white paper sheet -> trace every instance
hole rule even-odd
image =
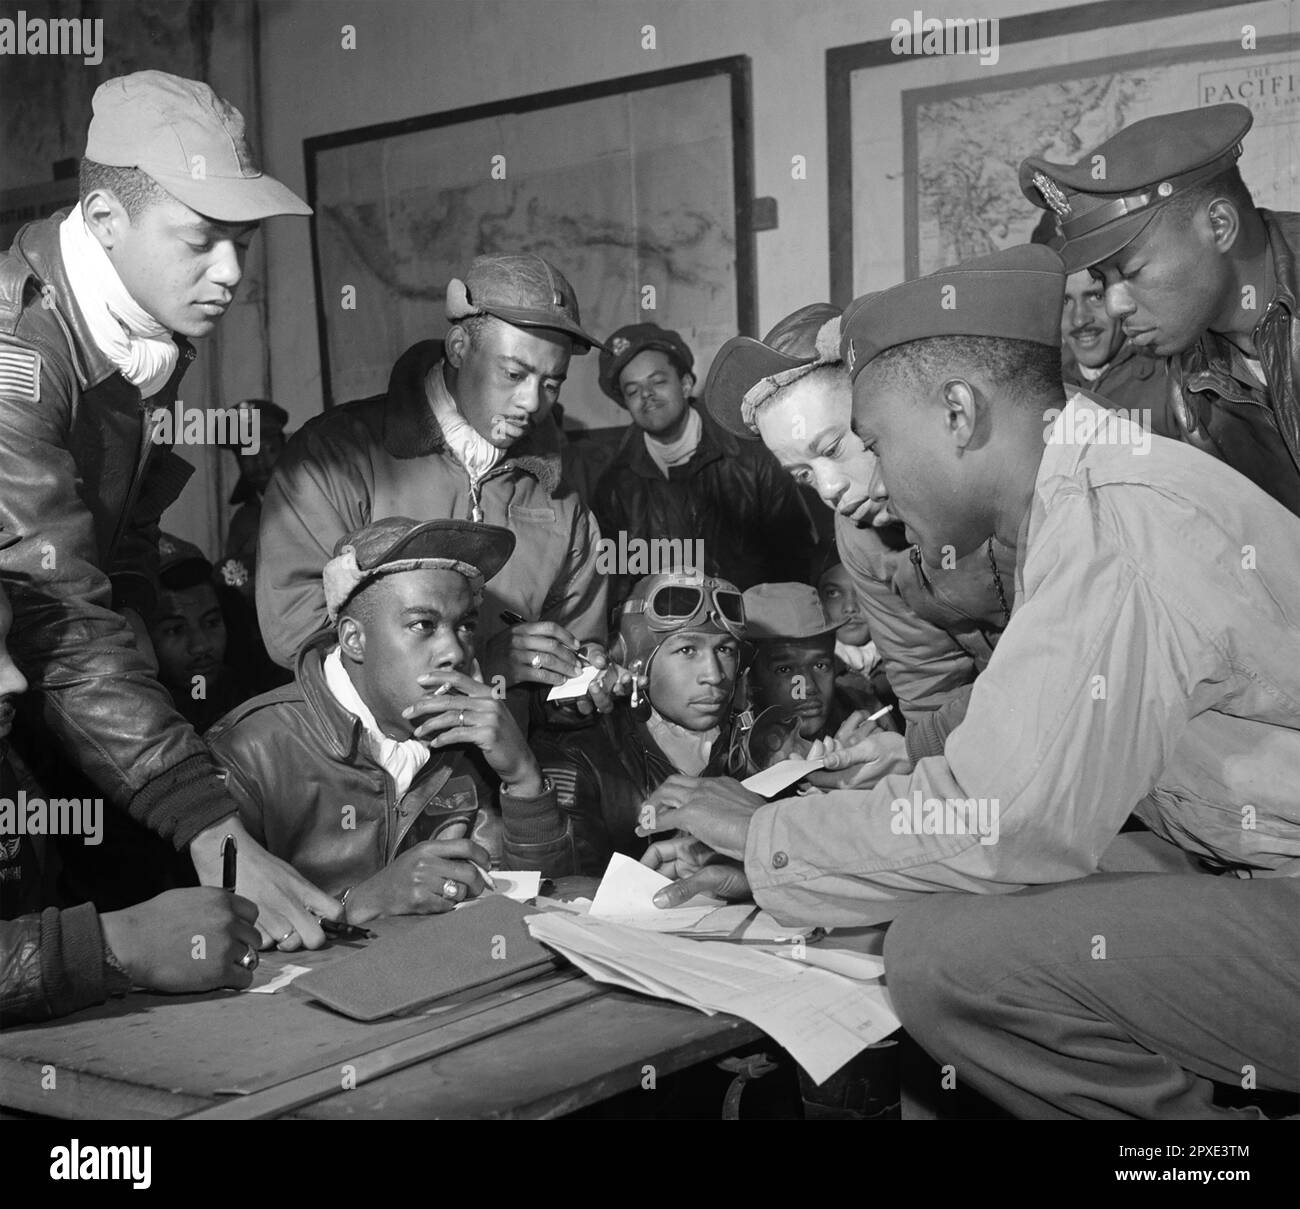
[[[824,1081],[861,1050],[893,1032],[899,1025],[883,985],[854,981],[797,961],[784,960],[756,948],[656,934],[611,923],[606,919],[550,913],[526,917],[532,936],[564,954],[598,980],[611,981],[705,1010],[727,1011],[751,1021],[788,1050],[816,1082]]]
[[[741,782],[742,786],[766,798],[770,798],[811,773],[821,770],[825,764],[824,759],[806,760],[795,758],[790,758],[772,765]]]
[[[271,994],[277,992],[287,986],[295,979],[305,973],[309,972],[310,967],[291,964],[286,964],[271,980],[261,986],[251,986],[247,989],[247,993]]]
[[[591,684],[601,674],[601,670],[589,665],[581,669],[578,674],[559,685],[553,686],[547,694],[547,701],[559,701],[579,698],[585,696]]]

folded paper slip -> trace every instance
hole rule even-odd
[[[522,921],[532,910],[499,895],[486,898],[472,910],[435,915],[382,920],[373,925],[381,934],[363,950],[298,977],[292,989],[356,1020],[372,1021],[448,999],[467,1000],[550,971],[558,964],[551,953],[531,937]]]

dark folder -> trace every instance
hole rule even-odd
[[[380,934],[361,951],[303,974],[293,984],[294,990],[356,1020],[371,1021],[449,1000],[465,1001],[545,973],[559,965],[557,956],[530,937],[523,919],[536,911],[498,895],[493,896],[441,915],[384,919],[368,924]]]

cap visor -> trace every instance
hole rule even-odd
[[[1057,249],[1063,261],[1067,275],[1087,268],[1117,253],[1134,241],[1157,215],[1158,208],[1154,213],[1148,210],[1124,217],[1076,240],[1068,241]]]
[[[186,173],[166,173],[148,172],[152,177],[177,199],[204,216],[224,222],[245,223],[281,215],[312,215],[311,208],[282,183],[267,175],[246,178],[212,177],[197,179]]]
[[[518,308],[490,307],[483,306],[483,311],[512,325],[527,328],[540,328],[562,332],[575,341],[574,355],[585,355],[592,347],[601,348],[605,347],[575,323],[563,317],[558,317],[552,312]]]
[[[787,370],[813,363],[817,357],[790,357],[751,337],[737,337],[725,343],[713,361],[705,386],[705,403],[714,420],[732,434],[747,440],[758,439],[741,418],[743,400],[746,393],[761,380]]]
[[[424,558],[454,559],[478,568],[485,582],[491,580],[508,561],[515,547],[515,536],[511,531],[500,527],[464,521],[436,520],[418,526],[401,538],[383,554],[382,562]]]

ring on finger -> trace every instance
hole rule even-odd
[[[246,952],[239,960],[237,964],[250,972],[256,969],[260,961],[259,955],[256,949],[251,945],[246,947]]]
[[[289,940],[289,938],[296,934],[296,928],[290,928],[284,935],[276,939],[276,944],[282,944]]]
[[[539,653],[533,656],[531,663],[532,668],[536,669],[540,668],[542,661],[542,655]]]
[[[463,726],[465,718],[465,710],[460,710],[458,717],[458,726]]]
[[[444,883],[442,889],[442,894],[445,899],[456,899],[459,895],[461,887],[459,883],[452,879],[447,879]]]

